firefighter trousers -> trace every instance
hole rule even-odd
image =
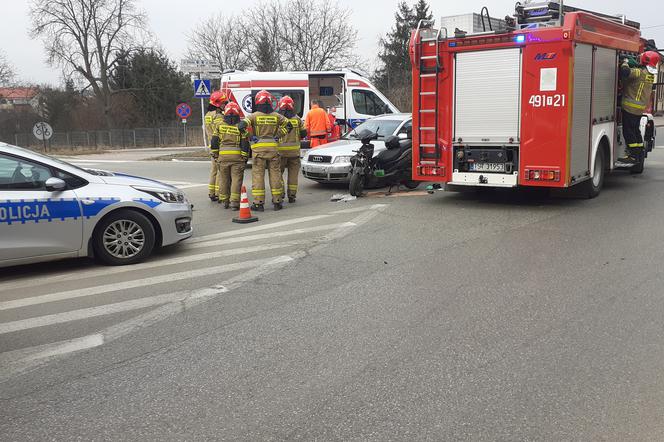
[[[640,154],[641,150],[644,146],[644,141],[640,129],[641,117],[630,113],[623,110],[622,115],[622,119],[623,135],[627,148],[626,150],[627,156],[638,157],[637,155]]]
[[[218,170],[217,159],[213,158],[211,160],[211,168],[209,181],[208,188],[208,193],[210,197],[218,196],[219,190],[217,180]]]
[[[219,189],[219,202],[229,202],[231,207],[240,207],[240,198],[246,164],[244,160],[227,160],[221,156],[217,159],[218,175],[217,181]]]
[[[292,157],[281,157],[281,166],[282,188],[287,190],[288,197],[295,198],[297,194],[298,186],[298,182],[301,164],[300,155]],[[287,179],[287,185],[284,185],[283,175],[286,170],[288,174]]]
[[[281,157],[276,150],[260,151],[254,150],[253,154],[252,175],[252,190],[253,202],[256,204],[264,204],[266,195],[265,178],[265,171],[268,170],[272,199],[273,204],[278,204],[282,202],[282,196],[283,192],[281,172]]]

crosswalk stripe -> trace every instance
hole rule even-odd
[[[275,258],[264,259],[241,262],[197,270],[169,274],[135,280],[115,283],[80,289],[65,291],[44,295],[18,299],[4,302],[0,302],[0,311],[15,309],[35,305],[92,296],[100,294],[119,291],[171,282],[179,280],[193,279],[228,272],[242,270],[262,265],[270,261]]]
[[[249,233],[268,230],[280,227],[289,226],[294,224],[298,224],[311,221],[315,221],[331,217],[333,215],[314,215],[316,216],[311,216],[296,218],[264,225],[234,230],[198,237],[188,240],[186,244],[193,244],[221,238],[232,237]]]
[[[224,257],[228,257],[292,247],[308,243],[310,240],[303,240],[305,239],[280,243],[246,247],[225,250],[217,252],[201,253],[167,259],[155,260],[129,266],[124,266],[105,268],[99,268],[50,276],[34,277],[24,280],[20,279],[3,283],[0,283],[0,290],[21,289],[61,282],[113,275],[186,263],[210,260]]]
[[[355,224],[351,222],[342,223],[323,225],[309,228],[295,229],[284,231],[272,232],[261,234],[251,235],[225,239],[208,241],[200,243],[184,245],[185,250],[211,247],[239,243],[268,239],[290,236],[323,231],[333,230],[339,228],[345,228],[354,226]]]

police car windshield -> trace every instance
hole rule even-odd
[[[367,130],[371,132],[376,132],[378,135],[378,139],[383,139],[394,134],[396,130],[404,121],[399,120],[377,119],[373,119],[363,123],[342,137],[344,139],[357,139],[359,133]]]
[[[47,161],[68,167],[83,172],[95,175],[91,171],[74,165],[62,160],[33,151],[16,146],[12,146],[13,149],[16,149],[33,156],[40,157],[42,160]]]

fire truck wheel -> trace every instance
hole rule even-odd
[[[645,159],[647,155],[645,152],[641,154],[639,158],[639,162],[630,169],[630,173],[633,174],[641,174],[644,172],[645,164]]]
[[[606,168],[605,155],[604,149],[600,145],[595,160],[593,170],[593,177],[583,183],[584,189],[584,194],[591,199],[597,197],[600,193],[603,186]]]

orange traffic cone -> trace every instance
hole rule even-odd
[[[231,220],[235,223],[246,224],[256,222],[260,219],[252,216],[247,195],[246,187],[243,184],[241,194],[241,200],[240,207],[239,216]]]

